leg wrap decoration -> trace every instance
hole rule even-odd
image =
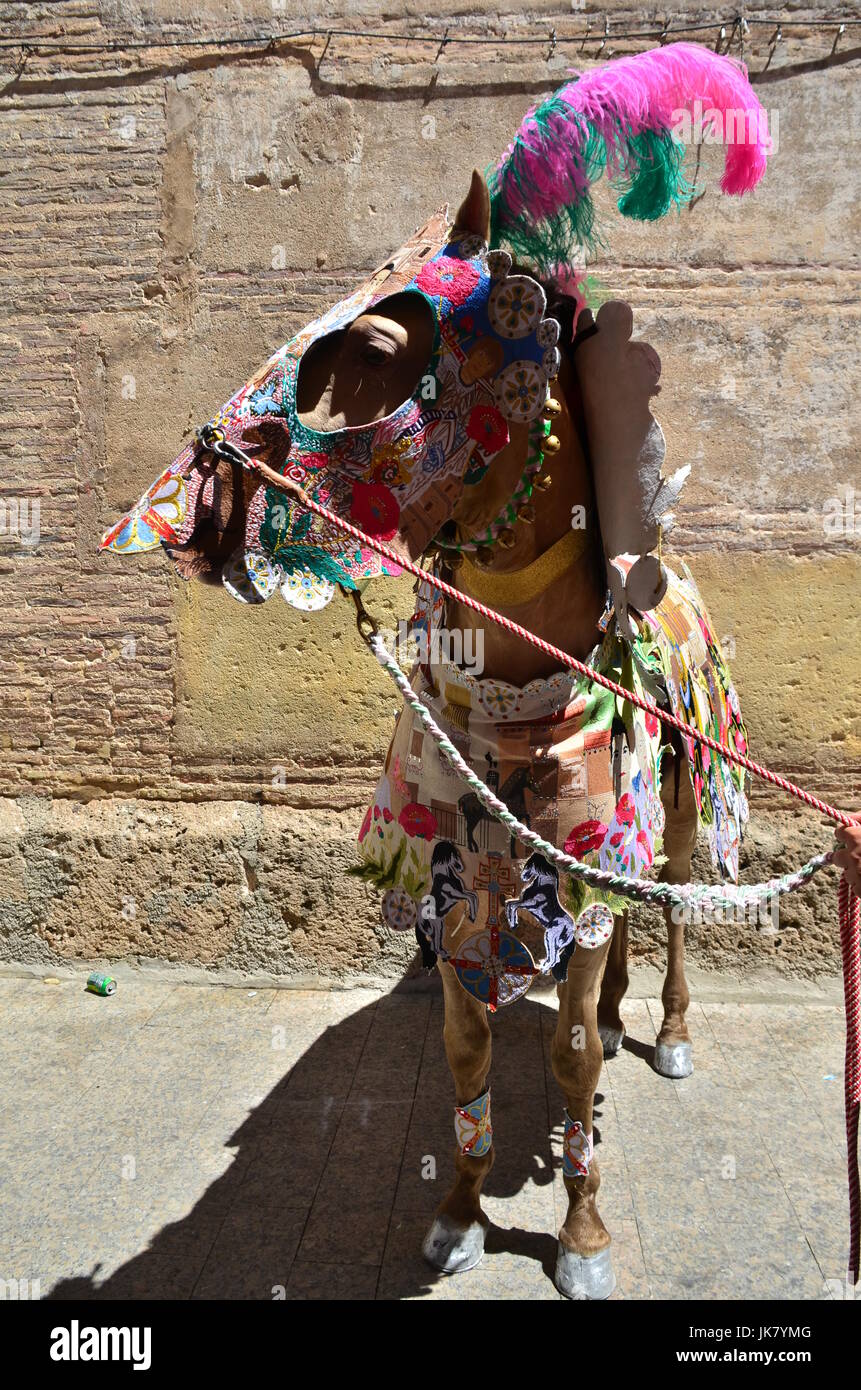
[[[455,1107],[454,1123],[458,1146],[461,1154],[476,1157],[483,1157],[492,1145],[492,1129],[490,1109],[490,1089],[465,1107]]]
[[[564,1119],[563,1172],[566,1177],[588,1176],[593,1153],[592,1135],[585,1134],[582,1122],[572,1120],[566,1109]]]

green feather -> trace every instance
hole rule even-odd
[[[581,251],[592,257],[607,245],[597,222],[591,186],[606,173],[616,196],[621,215],[643,221],[657,220],[674,206],[683,207],[697,192],[684,173],[685,150],[668,128],[635,133],[620,120],[609,144],[589,120],[575,112],[556,94],[540,105],[532,115],[526,136],[518,134],[503,164],[490,169],[487,176],[491,195],[491,246],[507,248],[518,262],[534,265],[540,273],[549,273],[555,265],[570,265]],[[570,151],[570,166],[587,187],[549,217],[537,221],[528,209],[535,203],[532,175],[536,150],[556,148],[561,140]],[[509,198],[514,194],[524,210],[512,215],[509,209]]]

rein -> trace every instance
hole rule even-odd
[[[575,671],[667,725],[791,795],[843,827],[857,824],[856,819],[755,761],[688,724],[647,697],[641,697],[498,612],[448,584],[315,501],[302,488],[211,430],[200,440],[218,456],[239,463],[294,498],[305,509],[425,583],[559,661],[561,666]],[[735,899],[729,899],[724,888],[715,889],[700,885],[669,885],[626,879],[578,863],[522,825],[468,767],[417,696],[399,666],[389,657],[359,596],[354,590],[359,634],[397,684],[406,702],[414,709],[446,757],[496,817],[509,826],[523,842],[534,843],[573,875],[629,897],[690,905],[724,893],[723,901],[748,902],[773,893],[793,892],[833,860],[833,850],[815,857],[795,873],[764,884],[739,888]],[[861,1109],[861,903],[844,879],[839,883],[839,917],[846,1023],[846,1044],[844,1078],[850,1218],[849,1278],[857,1285],[861,1263],[861,1182],[858,1164],[859,1113]]]

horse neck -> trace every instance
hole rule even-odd
[[[553,479],[547,491],[534,491],[535,523],[517,522],[514,546],[507,551],[498,546],[483,573],[500,576],[524,569],[562,539],[585,514],[587,534],[582,554],[541,592],[524,602],[511,603],[500,589],[500,597],[485,600],[486,604],[582,660],[599,639],[597,623],[603,609],[605,591],[599,563],[600,546],[589,467],[564,395],[562,413],[553,420],[553,431],[562,443],[558,453],[545,455],[544,471]],[[481,644],[471,648],[478,655],[483,653],[483,669],[475,674],[520,685],[557,671],[559,663],[459,603],[448,601],[446,626],[483,633]],[[487,507],[477,488],[471,519],[479,514],[485,525],[497,514],[515,488],[526,461],[528,442],[522,436],[517,447],[504,462],[504,473],[494,476],[494,463],[479,488],[486,488]],[[454,573],[454,585],[469,594],[469,579],[462,569]]]

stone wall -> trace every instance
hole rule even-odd
[[[346,873],[354,834],[392,725],[397,699],[361,651],[344,601],[306,619],[279,602],[249,612],[218,593],[180,585],[158,555],[124,563],[96,555],[97,539],[204,420],[269,353],[379,261],[440,203],[460,201],[473,166],[483,167],[504,148],[527,107],[562,81],[567,66],[594,61],[606,13],[612,22],[602,58],[652,46],[618,34],[655,28],[656,12],[613,4],[598,12],[534,0],[503,16],[484,2],[434,11],[341,0],[320,20],[288,0],[230,8],[184,0],[73,0],[61,4],[0,5],[3,38],[40,35],[54,50],[0,48],[3,322],[0,748],[0,959],[34,965],[126,958],[344,980],[401,972],[413,952],[379,924],[374,895]],[[769,58],[773,28],[752,25],[745,52],[779,144],[763,187],[743,201],[718,198],[719,149],[701,149],[706,195],[682,216],[653,228],[610,219],[611,249],[594,269],[606,290],[625,297],[665,363],[659,412],[672,461],[694,464],[673,549],[691,563],[732,660],[756,756],[840,805],[861,805],[858,547],[861,523],[856,362],[859,270],[857,27],[844,35],[788,21]],[[727,925],[692,932],[691,951],[700,964],[822,973],[838,964],[831,882],[825,877],[784,907],[776,936]],[[745,870],[749,879],[784,870],[830,841],[828,828],[770,789],[756,786]],[[688,35],[712,44],[735,8],[691,6],[672,20],[714,26]],[[485,45],[403,45],[396,35],[446,31],[487,38]],[[639,915],[633,935],[635,955],[660,960],[660,924]],[[373,590],[379,612],[407,614],[410,590],[397,582]],[[351,35],[255,41],[325,23]],[[546,35],[555,26],[558,40],[503,47],[492,39]],[[808,6],[791,12],[798,22],[836,13]]]

